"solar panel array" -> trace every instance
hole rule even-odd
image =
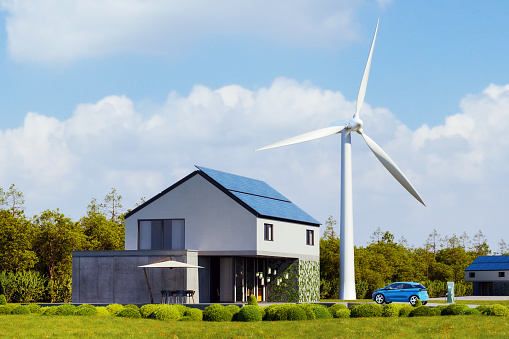
[[[230,192],[262,216],[269,217],[274,217],[284,219],[309,223],[320,224],[319,222],[294,204],[287,198],[266,183],[262,181],[232,174],[202,167],[196,166],[197,168]]]
[[[509,256],[502,255],[500,256],[481,256],[475,259],[465,270],[468,271],[496,271],[509,270]]]

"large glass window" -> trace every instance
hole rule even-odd
[[[138,238],[139,240],[138,247],[139,250],[170,250],[185,249],[185,223],[184,219],[167,219],[163,220],[139,220]]]

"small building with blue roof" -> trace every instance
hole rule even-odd
[[[195,291],[195,299],[202,303],[224,302],[246,302],[251,294],[261,301],[295,301],[306,302],[319,300],[319,222],[283,195],[263,181],[202,167],[197,165],[196,170],[125,215],[125,251],[73,252],[73,302],[89,302],[143,303],[158,300],[158,290],[174,289]],[[167,258],[203,267],[199,269],[147,269],[148,277],[143,277],[144,271],[137,266]],[[150,281],[154,293],[147,294],[146,282]],[[124,275],[113,274],[117,270]]]
[[[465,277],[465,282],[473,282],[473,296],[509,296],[509,255],[499,255],[497,256],[481,256],[475,259],[464,271]]]

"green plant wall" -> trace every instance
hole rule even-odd
[[[299,287],[299,302],[318,302],[320,299],[320,266],[319,261],[299,260],[299,279],[298,283]]]
[[[267,284],[267,301],[274,302],[295,302],[299,301],[299,283],[298,274],[299,262],[297,259],[279,258],[277,259],[268,259],[267,263],[271,270],[276,270],[276,275],[270,274],[271,282]],[[278,287],[276,280],[277,278],[281,278],[281,282]],[[285,278],[285,274],[288,274],[288,278]]]

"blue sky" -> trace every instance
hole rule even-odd
[[[481,228],[495,251],[500,237],[509,240],[502,214],[509,164],[503,126],[509,126],[506,104],[509,82],[507,1],[321,1],[217,1],[212,5],[205,1],[69,1],[64,5],[51,1],[0,1],[0,118],[0,187],[7,188],[13,182],[25,193],[28,215],[56,208],[76,219],[80,217],[93,197],[100,199],[114,186],[123,195],[125,207],[132,207],[142,196],[151,197],[193,170],[194,164],[265,180],[323,223],[329,215],[339,218],[339,139],[317,141],[287,149],[253,153],[253,149],[351,116],[377,19],[380,23],[362,117],[366,132],[388,152],[420,192],[429,207],[421,208],[382,168],[360,139],[354,139],[354,222],[356,226],[356,244],[365,245],[376,226],[383,228],[419,247],[435,227],[444,235],[467,233],[472,236]]]

